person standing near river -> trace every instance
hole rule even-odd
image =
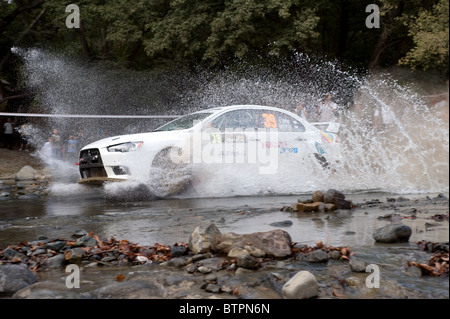
[[[53,158],[60,160],[62,157],[61,146],[62,148],[61,137],[57,129],[55,129],[54,128],[53,133],[50,138],[52,149]]]
[[[68,140],[67,142],[67,146],[66,159],[70,162],[77,162],[78,152],[78,141],[74,135],[70,135]]]
[[[11,118],[7,118],[7,120],[4,124],[3,126],[4,130],[4,148],[8,148],[9,145],[9,149],[12,150],[13,142],[14,124],[11,120]]]
[[[334,122],[338,119],[337,118],[336,114],[338,110],[338,105],[332,101],[332,96],[329,92],[325,97],[324,101],[321,102],[317,110],[317,115],[320,123],[321,122]]]

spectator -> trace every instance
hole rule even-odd
[[[308,115],[309,113],[306,108],[305,103],[301,101],[298,105],[296,110],[296,114],[302,118],[306,120],[308,120]]]
[[[10,118],[7,118],[7,122],[5,122],[3,126],[4,130],[4,148],[8,148],[9,145],[9,149],[12,150],[13,144],[13,143],[14,123],[12,122]]]
[[[77,162],[78,152],[78,141],[75,136],[71,135],[70,134],[67,144],[67,160],[71,162]]]
[[[53,154],[52,149],[51,136],[39,151],[39,154],[46,164],[47,165],[49,165],[50,162]]]
[[[24,150],[28,151],[29,143],[29,139],[31,127],[30,124],[26,123],[24,124],[19,127],[18,133],[19,132],[21,136],[21,145],[19,149],[20,150]]]
[[[57,129],[55,129],[54,128],[53,133],[50,138],[51,145],[52,147],[52,152],[53,158],[60,160],[62,157],[61,146],[62,148],[61,137]]]
[[[319,103],[319,106],[317,110],[319,121],[320,122],[335,122],[336,120],[336,113],[338,109],[338,105],[332,101],[332,96],[329,92],[325,97],[323,102]]]

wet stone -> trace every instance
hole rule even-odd
[[[305,299],[317,296],[318,295],[319,285],[317,280],[315,276],[311,273],[307,271],[300,271],[285,284],[282,289],[282,293],[285,298],[290,299]]]
[[[213,293],[219,293],[220,291],[220,286],[216,284],[212,284],[210,283],[205,287],[205,291]]]
[[[89,236],[85,235],[76,240],[75,244],[72,246],[77,247],[81,246],[88,247],[92,247],[98,244],[97,242],[98,241],[93,238]]]
[[[326,262],[329,260],[329,256],[328,255],[325,251],[321,249],[318,249],[313,251],[307,255],[306,260],[307,262],[318,263]]]
[[[350,260],[349,265],[352,272],[365,272],[366,270],[366,264],[364,261],[353,258],[351,259]]]
[[[22,259],[26,257],[25,255],[13,249],[9,248],[8,248],[3,251],[3,256],[10,260],[18,259]]]
[[[277,227],[288,227],[293,225],[293,222],[289,220],[283,220],[285,221],[274,222],[269,224],[270,226]]]
[[[87,236],[88,234],[88,232],[82,229],[79,229],[75,231],[72,235],[72,237],[77,238],[84,237],[82,236]]]
[[[376,242],[387,243],[408,242],[409,238],[411,235],[412,231],[410,227],[406,225],[402,224],[392,224],[385,226],[378,229],[373,233],[373,237]]]
[[[22,264],[10,264],[6,265],[0,265],[0,294],[11,294],[36,282],[36,276],[28,269],[26,265]]]
[[[58,241],[54,242],[50,242],[44,245],[43,248],[46,249],[50,249],[55,251],[59,251],[61,249],[66,246],[66,242],[64,241]]]
[[[186,254],[187,252],[187,248],[185,246],[177,245],[172,245],[170,248],[172,258],[173,257],[180,257]]]

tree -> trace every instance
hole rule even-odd
[[[400,65],[407,65],[416,68],[428,69],[435,68],[442,68],[448,72],[449,64],[449,4],[448,0],[441,0],[430,10],[423,10],[418,14],[417,18],[410,19],[405,23],[409,28],[409,35],[413,38],[414,46],[399,62]]]

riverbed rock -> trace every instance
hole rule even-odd
[[[306,258],[307,263],[308,262],[319,263],[326,262],[329,260],[329,256],[324,250],[320,249],[316,249],[308,254]]]
[[[46,281],[40,281],[19,290],[11,297],[14,299],[78,299],[83,298],[84,295],[76,293],[76,291],[67,288],[64,282]]]
[[[339,209],[348,210],[352,209],[352,202],[341,198],[334,198],[333,202],[336,208]]]
[[[35,179],[35,175],[37,171],[33,168],[32,167],[27,165],[28,166],[24,166],[20,171],[16,173],[15,178],[15,180],[19,181],[20,180],[31,180]]]
[[[58,251],[66,246],[66,241],[56,241],[54,242],[50,242],[44,245],[43,248],[44,249],[50,249],[54,251]]]
[[[312,201],[315,202],[324,202],[324,195],[322,191],[320,190],[318,190],[314,192],[312,197]]]
[[[248,269],[254,269],[257,267],[258,263],[257,259],[252,256],[248,254],[244,254],[237,257],[236,258],[236,266]]]
[[[365,272],[366,270],[366,264],[364,261],[353,258],[351,258],[349,262],[350,270],[353,272]]]
[[[255,247],[265,252],[266,255],[271,257],[282,258],[291,254],[291,238],[289,234],[282,230],[277,229],[272,231],[262,232],[257,232],[243,235],[232,233],[221,234],[214,237],[214,243],[213,247],[215,251],[226,254],[228,254],[232,248],[250,246]]]
[[[214,237],[221,234],[221,233],[214,223],[210,222],[205,222],[194,229],[190,235],[189,242],[189,248],[191,252],[195,254],[199,254],[204,253],[210,251],[213,244]]]
[[[288,227],[293,225],[293,222],[289,220],[283,220],[285,221],[274,222],[269,224],[270,226],[277,227]]]
[[[63,267],[65,263],[65,258],[64,254],[60,254],[55,256],[54,256],[47,259],[43,262],[43,267],[49,269],[58,269]]]
[[[311,272],[307,271],[300,271],[292,277],[282,288],[282,294],[284,298],[289,299],[305,299],[317,296],[318,294],[319,286],[316,278]]]
[[[73,245],[75,247],[81,247],[79,246],[88,247],[92,247],[97,245],[98,244],[97,240],[92,237],[88,235],[85,235],[77,239]]]
[[[84,254],[84,250],[81,248],[72,248],[74,249],[67,250],[64,254],[65,259],[68,263],[73,264],[77,264],[81,263]]]
[[[23,260],[26,256],[23,254],[15,250],[10,248],[6,248],[3,252],[3,256],[8,259],[11,260]]]
[[[379,228],[373,233],[373,237],[376,242],[385,243],[389,243],[408,242],[409,238],[411,235],[412,231],[410,227],[406,225],[402,224],[389,224],[389,225]]]
[[[300,212],[306,212],[315,211],[319,211],[323,204],[322,202],[314,202],[312,203],[297,203],[297,211]]]
[[[324,195],[324,200],[322,200],[326,203],[330,203],[334,204],[335,199],[341,199],[345,200],[345,195],[341,192],[334,189],[329,189]]]
[[[4,265],[0,265],[0,293],[3,294],[11,295],[17,291],[30,285],[36,282],[37,280],[36,276],[29,270],[25,264],[8,264]]]

